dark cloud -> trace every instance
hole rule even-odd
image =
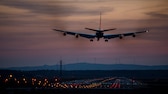
[[[153,12],[147,12],[149,13],[145,13],[150,16],[159,18],[168,19],[168,14],[161,13]]]
[[[19,14],[15,13],[17,14],[4,13],[0,13],[0,18],[1,22],[0,20],[0,26],[9,26],[13,25],[17,26],[27,24],[32,24],[33,21],[35,24],[34,20],[32,20],[29,18],[33,17],[31,18],[36,17],[35,15],[31,14]],[[26,20],[29,19],[30,19],[31,20]]]
[[[70,15],[75,9],[75,7],[71,6],[66,6],[62,4],[58,3],[50,4],[50,2],[45,2],[42,0],[33,1],[33,0],[1,0],[0,5],[6,6],[12,9],[12,8],[16,8],[13,10],[25,10],[27,11],[17,13],[16,11],[16,13],[12,12],[14,13],[8,12],[10,13],[4,12],[6,13],[2,12],[0,14],[0,25],[3,26],[10,25],[10,26],[29,25],[33,25],[31,24],[38,25],[42,25],[42,23],[48,24],[49,22],[39,17],[40,16],[48,15],[49,16],[54,16],[56,17],[55,21],[59,20],[60,23],[60,19],[57,19],[57,17],[65,16],[65,17]],[[1,8],[0,10],[2,10]],[[7,9],[6,11],[8,11]]]
[[[102,14],[110,11],[113,11],[113,8],[103,7],[101,7],[97,9],[88,9],[90,10],[78,8],[73,12],[75,13],[71,15],[83,15],[81,16],[88,15],[86,16],[90,15],[97,16],[100,14],[101,11]]]
[[[87,14],[93,15],[91,14],[98,15],[94,13],[99,13],[101,9],[103,12],[111,10],[106,7],[99,7],[101,8],[100,9],[96,9],[87,10],[81,9],[77,7],[73,6],[72,5],[67,3],[68,2],[60,3],[60,0],[55,0],[57,1],[51,4],[51,2],[38,2],[40,1],[44,1],[42,0],[33,1],[29,0],[11,0],[13,1],[9,0],[1,0],[0,5],[3,5],[16,8],[28,10],[32,12],[33,13],[39,13],[48,15],[63,16],[67,16],[71,15],[75,13],[75,15],[81,15],[85,14],[89,15]]]
[[[50,4],[49,2],[47,5],[47,2],[39,2],[28,0],[23,0],[25,1],[21,0],[11,0],[13,1],[9,0],[1,0],[0,5],[3,5],[16,8],[28,10],[31,12],[36,13],[48,14],[53,15],[59,15],[57,16],[62,15],[69,15],[74,9],[75,11],[75,7],[66,5],[66,6],[62,4],[58,3]],[[42,0],[37,0],[40,1],[44,1]]]
[[[25,26],[46,26],[46,24],[49,24],[51,23],[44,21],[46,20],[43,21],[42,19],[41,21],[39,20],[34,19],[34,20],[29,18],[32,16],[28,17],[21,17],[21,15],[19,20],[19,17],[13,18],[16,16],[12,17],[8,17],[10,16],[6,17],[5,18],[5,19],[0,18],[1,22],[0,20],[0,26],[10,26],[8,27],[13,26],[18,26],[16,27]],[[31,19],[29,20],[22,20],[27,18],[27,19]],[[45,23],[45,24],[41,24],[44,23]]]
[[[168,7],[164,8],[161,9],[156,11],[151,11],[144,14],[151,16],[152,17],[164,19],[168,19],[168,11],[167,13]]]
[[[54,0],[60,3],[66,3],[64,2],[69,3],[92,3],[99,2],[103,2],[112,1],[110,0]]]
[[[126,20],[128,19],[124,20],[126,19],[122,20],[113,20],[115,21],[111,20],[105,20],[106,23],[107,21],[107,25],[109,24],[113,24],[118,27],[115,27],[119,29],[119,30],[123,30],[128,31],[137,29],[138,30],[149,29],[166,30],[168,27],[168,19],[166,18],[160,19],[158,18],[154,19],[148,18],[150,19],[130,19]]]
[[[31,0],[12,0],[1,0],[0,5],[6,6],[12,8],[19,9],[26,10],[26,12],[21,13],[2,13],[1,11],[0,16],[1,21],[0,23],[1,27],[3,25],[22,25],[26,24],[26,25],[34,23],[33,24],[45,23],[44,22],[42,22],[47,20],[42,19],[40,20],[44,20],[43,21],[34,22],[37,20],[31,20],[32,19],[36,19],[34,18],[40,19],[39,17],[40,16],[51,16],[56,18],[52,19],[53,21],[60,22],[65,25],[64,20],[56,17],[62,17],[64,18],[71,15],[91,15],[98,15],[100,11],[100,10],[104,12],[103,13],[110,11],[114,10],[113,9],[106,7],[101,7],[98,9],[93,9],[95,8],[89,9],[84,9],[77,6],[73,6],[67,2],[60,2],[60,0],[57,0],[53,2],[50,1],[46,2],[48,1],[39,0],[35,1]],[[49,20],[46,22],[50,21],[51,23],[51,20]],[[31,19],[29,20],[25,20],[27,19]],[[73,3],[73,0],[72,1]]]

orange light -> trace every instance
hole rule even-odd
[[[23,78],[23,82],[24,81],[27,79]]]
[[[39,80],[38,85],[41,85],[41,81],[40,82]]]
[[[47,79],[44,80],[47,81]]]
[[[48,84],[49,87],[52,85]]]
[[[9,77],[12,78],[14,76],[10,74]]]
[[[8,79],[5,79],[5,82],[8,82]]]
[[[35,82],[37,80],[34,78],[32,78],[32,81]]]

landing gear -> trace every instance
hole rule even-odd
[[[97,41],[101,40],[99,39],[101,38],[97,38]]]

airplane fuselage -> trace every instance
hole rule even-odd
[[[99,42],[99,39],[103,37],[104,33],[100,31],[97,31],[96,34],[97,39]]]

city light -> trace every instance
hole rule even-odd
[[[8,79],[5,79],[5,83],[8,82]]]
[[[23,82],[24,81],[27,79],[23,78]]]
[[[9,77],[12,78],[14,76],[10,74]]]
[[[44,79],[38,78],[40,79],[36,78],[27,78],[25,77],[20,79],[18,78],[13,78],[12,80],[13,75],[10,74],[8,77],[10,78],[5,78],[3,81],[7,84],[12,86],[16,86],[14,85],[16,82],[17,86],[20,85],[20,87],[24,86],[28,87],[32,87],[32,86],[37,88],[37,87],[41,88],[39,87],[54,88],[81,88],[85,89],[98,88],[105,88],[114,89],[118,88],[123,89],[127,88],[125,89],[131,88],[142,87],[146,84],[140,82],[133,79],[131,79],[124,77],[108,77],[92,79],[76,80],[67,81],[63,82],[59,82],[58,79],[54,78],[49,80],[48,78],[42,78]]]

